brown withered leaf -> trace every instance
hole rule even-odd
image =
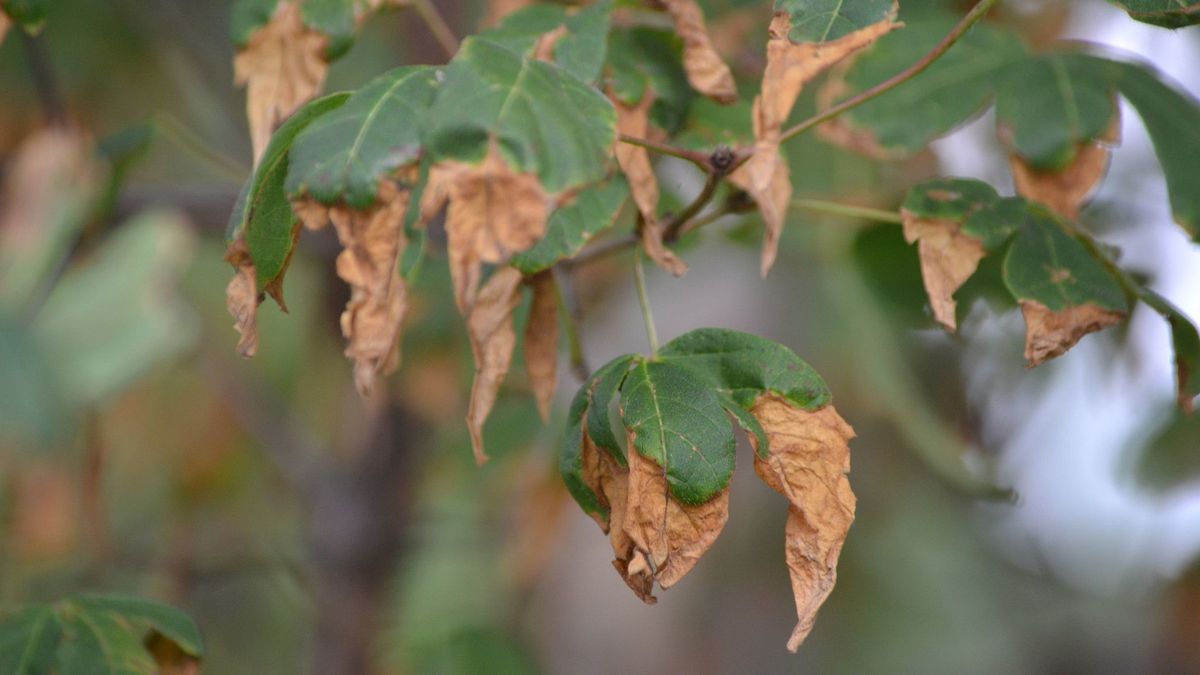
[[[407,285],[398,270],[398,261],[408,243],[403,226],[410,192],[398,188],[390,181],[381,181],[376,205],[364,210],[354,210],[342,204],[328,210],[343,249],[336,259],[337,274],[351,286],[351,296],[340,318],[341,329],[348,342],[345,354],[355,362],[355,385],[364,397],[372,390],[377,377],[394,372],[400,362],[399,343],[407,301]]]
[[[2,44],[7,33],[11,25],[11,21],[1,8],[0,11],[0,44]]]
[[[613,565],[621,577],[638,598],[647,604],[655,604],[658,600],[653,594],[654,575],[645,555],[639,551],[627,531],[629,483],[629,471],[621,466],[605,451],[596,447],[585,434],[585,467],[588,462],[586,450],[589,445],[595,459],[596,479],[601,491],[597,492],[607,504],[610,510],[607,525],[602,524],[602,529],[606,528],[614,554]]]
[[[244,239],[240,238],[230,244],[226,252],[225,259],[235,267],[235,274],[228,284],[226,290],[226,305],[229,312],[235,319],[235,329],[240,335],[236,350],[242,356],[248,358],[254,356],[257,351],[259,338],[257,331],[257,308],[263,297],[258,293],[256,272]]]
[[[327,36],[304,25],[298,2],[282,0],[278,5],[272,18],[255,32],[234,58],[234,81],[237,86],[247,85],[247,109],[254,160],[257,164],[276,126],[316,95],[322,88],[328,68],[325,56],[328,45]]]
[[[538,38],[534,48],[534,58],[542,61],[553,62],[554,56],[554,49],[559,39],[568,35],[569,31],[565,25],[559,25],[558,27],[544,34]]]
[[[982,241],[961,232],[960,223],[948,220],[921,218],[907,210],[901,210],[904,238],[911,244],[917,242],[923,280],[935,318],[940,323],[951,332],[956,331],[956,303],[952,296],[977,269],[986,252]]]
[[[475,375],[470,398],[467,422],[477,463],[481,464],[487,461],[482,434],[484,424],[492,409],[504,378],[510,367],[516,340],[512,314],[519,302],[522,276],[515,268],[505,267],[497,270],[480,289],[477,297],[467,316],[467,326],[475,361]]]
[[[1070,165],[1059,171],[1041,171],[1030,166],[1014,153],[1009,157],[1017,193],[1029,199],[1044,204],[1068,220],[1076,220],[1083,204],[1107,172],[1112,147],[1119,143],[1120,135],[1119,113],[1111,123],[1103,138],[1079,143],[1075,158]]]
[[[1076,344],[1083,336],[1121,322],[1125,317],[1124,313],[1099,307],[1091,303],[1070,307],[1056,313],[1043,304],[1033,300],[1022,300],[1020,304],[1026,327],[1025,357],[1027,361],[1027,367],[1034,367],[1063,354]]]
[[[856,501],[847,477],[850,467],[849,440],[855,436],[853,430],[830,404],[814,412],[795,407],[777,395],[767,394],[758,399],[751,411],[767,433],[771,452],[765,460],[755,453],[755,469],[762,480],[789,500],[790,506],[786,529],[786,557],[797,608],[798,622],[788,642],[788,650],[795,652],[812,629],[817,612],[835,585],[837,560],[854,517]],[[751,435],[751,445],[756,445],[755,437]]]
[[[773,264],[792,190],[787,173],[787,165],[779,151],[783,127],[805,85],[828,69],[901,25],[890,17],[828,42],[796,44],[790,41],[791,20],[788,12],[777,12],[770,24],[766,66],[760,94],[755,100],[753,110],[756,143],[754,154],[732,177],[737,185],[751,194],[759,205],[766,227],[762,260],[762,274],[766,274]]]
[[[732,72],[715,49],[705,26],[703,12],[694,0],[656,0],[672,16],[677,34],[683,42],[683,65],[690,84],[698,92],[721,103],[733,103],[737,98],[737,91]]]
[[[484,263],[497,264],[505,262],[511,255],[528,249],[544,236],[550,211],[550,200],[536,175],[515,172],[501,157],[494,144],[482,163],[474,165],[453,161],[440,163],[432,169],[421,203],[422,220],[426,222],[448,202],[446,217],[447,249],[456,303],[462,313],[469,314],[474,303]]]
[[[530,281],[532,289],[532,301],[526,326],[524,346],[526,366],[534,396],[543,422],[548,422],[557,382],[558,344],[559,340],[558,303],[558,291],[552,272],[548,269],[534,276]]]
[[[717,539],[728,519],[729,493],[728,487],[709,501],[699,505],[682,504],[671,496],[664,470],[656,463],[632,450],[628,453],[629,470],[627,502],[623,527],[641,557],[635,556],[634,561],[647,563],[654,579],[664,590],[673,585],[689,572]]]
[[[676,276],[682,276],[688,269],[686,264],[664,245],[662,225],[657,218],[657,209],[660,195],[657,180],[647,149],[630,143],[618,143],[615,148],[615,154],[620,167],[627,177],[632,197],[641,215],[640,233],[644,249],[656,264]],[[617,128],[619,133],[646,139],[650,128],[649,114],[655,100],[654,92],[648,90],[636,106],[626,106],[610,91],[609,96],[617,112]]]
[[[178,644],[167,638],[157,631],[152,631],[145,643],[146,650],[151,654],[159,668],[159,675],[198,675],[200,671],[200,664],[198,659],[185,653]]]

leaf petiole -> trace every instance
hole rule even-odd
[[[655,324],[647,293],[642,259],[643,251],[642,247],[638,246],[634,256],[634,270],[635,284],[638,294],[643,319],[646,329],[652,357],[657,356],[659,345]]]

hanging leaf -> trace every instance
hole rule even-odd
[[[549,268],[560,260],[573,257],[598,232],[610,226],[616,219],[629,193],[629,187],[623,176],[616,175],[596,185],[584,189],[575,195],[571,202],[554,210],[550,217],[545,234],[531,249],[513,256],[509,262],[528,276]]]
[[[748,192],[756,200],[766,226],[761,269],[764,276],[773,264],[792,192],[787,164],[779,150],[783,128],[803,87],[824,71],[875,41],[900,25],[893,20],[898,9],[894,1],[862,0],[856,2],[810,3],[799,0],[779,0],[769,31],[766,68],[763,77],[761,93],[754,103],[753,116],[756,142],[753,156],[731,176],[732,182]]]
[[[881,159],[897,158],[924,149],[930,141],[945,135],[982,112],[994,97],[996,79],[1007,67],[1025,57],[1020,40],[1010,32],[985,25],[976,25],[928,68],[899,87],[861,105],[818,127],[818,132],[822,137],[843,147]],[[822,110],[885,81],[925,55],[948,33],[954,22],[949,16],[906,21],[904,30],[886,35],[835,70],[818,92],[818,105]]]
[[[1147,287],[1142,287],[1140,298],[1167,320],[1170,328],[1176,368],[1177,384],[1177,402],[1180,408],[1190,415],[1193,411],[1196,396],[1200,396],[1200,336],[1195,325],[1186,315],[1167,299]]]
[[[566,440],[560,455],[560,472],[569,491],[586,513],[594,517],[603,530],[608,531],[610,502],[604,492],[600,475],[600,454],[606,454],[621,467],[626,466],[626,459],[617,442],[608,417],[608,408],[621,385],[634,359],[633,355],[623,355],[600,367],[583,384],[573,399],[567,415]],[[602,439],[603,446],[597,445],[596,438]]]
[[[729,104],[737,99],[737,89],[731,72],[713,46],[705,26],[703,12],[694,0],[654,0],[665,8],[674,21],[676,33],[683,42],[683,65],[690,84],[698,92],[721,103]]]
[[[1178,28],[1200,24],[1200,3],[1189,4],[1186,0],[1108,0],[1127,11],[1135,20],[1167,28]]]
[[[247,114],[255,163],[259,162],[276,127],[321,91],[328,68],[326,53],[329,43],[329,37],[307,26],[302,20],[300,7],[294,2],[281,0],[267,23],[254,30],[239,49],[234,61],[234,81],[237,86],[247,86]]]
[[[642,361],[635,366],[626,377],[621,389],[622,421],[630,436],[630,448],[661,466],[673,496],[685,504],[698,505],[710,500],[726,487],[733,470],[734,436],[716,394],[688,371],[667,363]]]
[[[420,117],[432,102],[437,90],[436,69],[426,66],[406,66],[389,71],[350,95],[341,106],[318,119],[297,134],[290,150],[285,188],[292,199],[311,197],[324,205],[341,201],[353,208],[366,208],[377,201],[378,182],[417,160],[420,152]]]
[[[850,467],[849,442],[855,433],[830,404],[815,411],[802,409],[775,395],[769,394],[760,398],[751,410],[766,432],[770,442],[770,453],[765,457],[756,453],[755,470],[765,483],[788,499],[790,506],[785,532],[785,557],[789,570],[799,620],[787,643],[788,649],[794,653],[811,631],[818,611],[835,585],[837,560],[854,517],[856,501],[847,477]]]
[[[1043,171],[1061,171],[1071,165],[1083,145],[1106,138],[1117,112],[1114,87],[1108,79],[1092,65],[1086,55],[1057,53],[1028,58],[1008,67],[997,91],[996,114],[999,133],[1012,152],[1033,169]]]
[[[112,596],[83,595],[70,598],[52,605],[38,605],[0,614],[0,671],[7,673],[95,673],[99,675],[156,675],[163,672],[190,672],[169,669],[187,665],[195,672],[196,665],[205,652],[200,633],[190,618],[170,606],[135,598]]]
[[[467,422],[477,463],[482,465],[488,458],[484,449],[483,426],[493,407],[503,380],[509,369],[516,340],[512,314],[519,303],[522,274],[513,268],[505,267],[496,271],[481,288],[477,299],[467,315],[467,326],[475,361],[475,375],[471,393]]]
[[[1017,193],[1029,199],[1044,204],[1067,220],[1076,220],[1083,205],[1107,172],[1111,150],[1119,141],[1120,126],[1119,115],[1116,115],[1103,138],[1080,142],[1073,161],[1064,168],[1057,171],[1044,171],[1035,169],[1017,155],[1009,157]]]
[[[1026,339],[1025,356],[1030,367],[1065,353],[1084,336],[1119,322],[1127,316],[1129,304],[1118,282],[1077,240],[1067,234],[1051,214],[1034,206],[1029,211],[1030,216],[1013,241],[1004,260],[1004,282],[1019,303],[1026,322]]]
[[[930,181],[914,187],[910,192],[901,211],[905,238],[910,244],[917,243],[923,279],[935,319],[951,332],[956,330],[956,304],[952,296],[975,271],[986,252],[983,241],[964,232],[962,226],[972,214],[995,203],[1000,198],[989,184],[972,180],[952,179]]]
[[[544,423],[548,423],[557,383],[557,371],[559,332],[558,309],[558,289],[551,271],[545,271],[530,278],[532,300],[525,330],[524,349],[527,371],[538,409]]]

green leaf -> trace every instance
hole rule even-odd
[[[626,466],[626,460],[619,446],[609,447],[616,442],[608,416],[609,404],[619,388],[633,360],[634,355],[624,355],[613,360],[601,367],[585,381],[573,399],[568,412],[565,442],[560,453],[559,468],[568,490],[584,511],[607,520],[607,510],[602,507],[598,496],[591,490],[583,476],[583,436],[585,431],[597,446],[607,448],[622,466]],[[604,445],[597,441],[597,431],[602,438]]]
[[[513,256],[509,263],[527,275],[547,269],[561,259],[573,257],[598,232],[610,226],[616,218],[629,193],[628,184],[622,174],[580,191],[571,203],[555,210],[549,220],[545,236],[531,249]]]
[[[1128,303],[1120,285],[1108,270],[1090,254],[1080,242],[1066,233],[1052,214],[1037,205],[1030,205],[1028,221],[1012,242],[1004,261],[1004,282],[1016,300],[1035,300],[1055,312],[1090,303],[1102,309],[1124,312],[1128,310]]]
[[[366,0],[301,0],[301,17],[306,26],[330,36],[329,44],[326,50],[326,59],[331,61],[347,52],[353,44],[357,28],[356,16],[367,8]]]
[[[288,195],[293,198],[309,195],[327,205],[341,200],[353,208],[366,208],[375,202],[379,180],[417,159],[420,153],[420,131],[418,121],[432,102],[437,91],[436,70],[428,66],[407,66],[394,69],[375,79],[353,94],[339,107],[318,118],[296,135],[290,150],[285,188]]]
[[[855,130],[866,133],[886,152],[911,153],[922,149],[931,141],[946,134],[983,111],[994,97],[998,73],[1024,57],[1024,50],[1014,33],[984,25],[976,25],[926,70],[904,84],[842,115],[841,120]],[[906,20],[904,29],[887,34],[855,58],[844,79],[845,89],[838,98],[842,100],[884,82],[918,60],[943,38],[953,25],[953,20]]]
[[[695,99],[687,113],[687,118],[683,130],[673,139],[673,143],[681,147],[710,151],[721,144],[733,147],[752,145],[754,141],[752,123],[753,117],[751,103],[743,100],[727,105],[721,104],[704,97]],[[806,157],[807,161],[812,162],[812,157]]]
[[[948,220],[963,222],[970,214],[996,202],[1001,198],[990,184],[972,179],[948,178],[938,178],[921,183],[911,188],[902,206],[903,210],[911,213],[919,218]]]
[[[1114,4],[1120,6],[1128,12],[1132,18],[1138,21],[1172,29],[1200,24],[1200,3],[1192,1],[1190,5],[1188,0],[1108,0]]]
[[[226,237],[231,240],[244,235],[256,268],[258,290],[262,292],[272,285],[280,283],[291,256],[299,221],[293,212],[285,190],[285,182],[288,166],[288,152],[299,133],[321,116],[342,106],[351,96],[347,93],[336,93],[311,101],[285,121],[273,135],[257,167],[238,200],[231,215]]]
[[[613,4],[613,0],[601,0],[574,13],[559,5],[535,4],[508,15],[499,25],[478,35],[529,57],[542,36],[562,28],[566,32],[555,40],[553,48],[554,62],[582,81],[592,82],[597,79],[605,59],[606,44]]]
[[[608,83],[617,99],[629,106],[634,106],[649,92],[653,92],[655,99],[649,118],[657,126],[671,134],[680,128],[693,101],[700,103],[688,81],[682,62],[682,44],[673,32],[644,28],[627,29],[614,29],[608,36],[607,67],[610,75]],[[712,107],[721,108],[715,102]]]
[[[995,253],[1020,229],[1028,217],[1029,205],[1022,197],[1006,197],[984,206],[970,213],[962,224],[962,232],[973,237],[983,243],[985,249],[990,253]]]
[[[1175,358],[1178,393],[1177,397],[1180,407],[1188,411],[1192,410],[1196,397],[1200,395],[1200,334],[1192,321],[1172,303],[1151,289],[1142,287],[1139,297],[1167,320],[1170,327]]]
[[[5,14],[29,33],[37,33],[43,27],[49,8],[50,0],[1,0],[0,7]]]
[[[821,43],[837,39],[864,27],[883,21],[895,13],[896,0],[776,0],[774,7],[776,12],[786,11],[791,17],[791,29],[788,36],[793,43]]]
[[[1034,168],[1047,171],[1062,170],[1073,161],[1081,143],[1103,137],[1117,114],[1114,87],[1104,73],[1095,68],[1090,58],[1079,54],[1060,53],[1032,57],[1015,64],[1006,70],[997,91],[996,116],[1001,134],[1013,151]]]
[[[1133,464],[1134,474],[1142,485],[1160,492],[1180,487],[1189,483],[1194,484],[1200,474],[1200,415],[1188,414],[1177,410],[1163,427],[1140,448]]]
[[[239,48],[243,47],[249,42],[255,31],[267,23],[273,15],[278,4],[278,0],[237,0],[232,9],[230,29],[230,38],[234,45]]]
[[[1121,94],[1137,111],[1146,126],[1165,176],[1174,218],[1192,237],[1194,241],[1200,242],[1200,172],[1197,168],[1197,159],[1200,155],[1200,102],[1165,81],[1161,75],[1148,66],[1092,59],[1111,73]]]
[[[631,434],[631,450],[663,467],[672,494],[684,504],[700,504],[708,501],[727,486],[733,470],[735,441],[731,427],[717,395],[708,384],[694,376],[692,372],[665,362],[641,361],[629,372],[621,388],[623,424]]]
[[[13,675],[48,675],[53,667],[54,653],[62,638],[62,628],[57,615],[52,607],[43,605],[29,607],[10,613],[0,614],[0,672]]]
[[[758,455],[764,458],[768,457],[770,452],[768,436],[758,419],[746,408],[734,401],[732,397],[720,393],[719,399],[723,409],[733,418],[744,432],[754,437]]]
[[[424,145],[434,161],[449,159],[477,162],[482,160],[494,141],[505,159],[519,171],[535,173],[549,192],[555,193],[600,180],[606,175],[615,135],[615,111],[603,95],[566,71],[554,65],[535,60],[500,43],[481,37],[468,38],[445,72],[443,87],[428,115]]]
[[[52,605],[32,606],[0,617],[0,672],[22,675],[85,673],[92,675],[156,675],[161,670],[146,646],[151,635],[158,635],[174,644],[185,654],[197,659],[203,656],[204,648],[198,629],[189,617],[172,607],[155,602],[135,598],[112,596],[77,596]]]
[[[729,396],[741,406],[751,407],[760,394],[770,391],[775,392],[797,406],[809,410],[819,409],[829,402],[831,395],[824,381],[812,367],[783,345],[751,334],[720,328],[702,328],[685,333],[664,345],[657,356],[664,362],[685,369],[711,387]]]
[[[25,326],[0,312],[0,371],[5,375],[0,381],[0,397],[5,403],[0,409],[0,446],[10,449],[44,450],[66,443],[75,431],[76,412],[65,400],[51,360],[38,344],[36,336]],[[0,672],[9,672],[1,668]]]

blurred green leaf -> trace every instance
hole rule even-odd
[[[1169,28],[1178,28],[1200,24],[1200,4],[1189,4],[1184,0],[1108,0],[1113,4],[1120,6],[1128,12],[1135,20],[1154,25]]]
[[[1180,407],[1187,411],[1192,411],[1196,397],[1200,395],[1200,335],[1194,323],[1179,309],[1164,297],[1147,287],[1142,286],[1140,296],[1143,301],[1166,319],[1170,328],[1176,368],[1177,386],[1177,397]]]
[[[39,32],[45,23],[51,0],[1,0],[0,9],[24,29],[28,32],[33,33]]]
[[[608,34],[607,66],[609,73],[609,85],[615,97],[627,106],[637,105],[646,94],[656,97],[649,116],[652,122],[670,134],[679,129],[693,101],[699,101],[689,83],[682,64],[682,44],[672,32],[639,27],[635,28],[616,28]]]
[[[1200,416],[1176,410],[1166,423],[1138,449],[1134,466],[1134,475],[1141,484],[1156,491],[1166,491],[1200,479]]]
[[[666,362],[641,361],[630,371],[621,387],[622,422],[631,436],[631,452],[635,451],[663,468],[671,493],[683,504],[701,504],[708,501],[727,486],[733,470],[735,441],[731,427],[716,393],[703,381],[684,369]]]
[[[483,38],[493,41],[519,53],[529,56],[542,38],[559,30],[564,31],[554,39],[552,51],[554,63],[584,82],[593,82],[598,78],[606,53],[606,41],[613,4],[612,0],[601,0],[573,13],[565,7],[552,4],[534,4],[508,15],[495,27],[478,35]]]
[[[790,15],[791,27],[788,37],[794,43],[812,42],[821,43],[837,39],[864,27],[880,22],[893,15],[897,3],[893,0],[775,0],[775,12],[786,12]]]

